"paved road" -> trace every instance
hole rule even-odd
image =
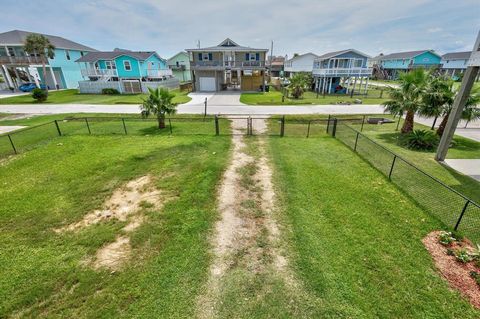
[[[27,126],[0,126],[0,134],[2,134],[10,132],[21,129]]]
[[[458,125],[457,130],[456,128],[455,134],[475,140],[480,142],[480,120],[475,121],[467,124],[465,121],[461,120]],[[423,117],[416,115],[415,118],[415,122],[420,123],[431,127],[432,123],[433,125],[434,118],[429,118]],[[438,118],[435,127],[438,127],[442,120],[442,118]],[[466,123],[467,127],[465,128]]]
[[[383,107],[380,105],[315,105],[293,106],[260,106],[238,105],[213,105],[208,103],[207,114],[378,114],[383,113]],[[0,113],[20,113],[51,114],[74,113],[125,113],[134,114],[140,112],[138,105],[123,105],[119,104],[115,105],[83,104],[46,104],[42,105],[34,104],[23,104],[21,105],[0,105]],[[178,113],[204,114],[204,107],[203,103],[191,104],[178,105]]]

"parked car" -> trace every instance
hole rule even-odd
[[[20,91],[25,92],[30,92],[34,89],[38,87],[37,86],[35,83],[23,83],[19,88]],[[42,84],[40,86],[41,89],[46,89],[46,86]]]

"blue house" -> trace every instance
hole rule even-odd
[[[346,94],[354,92],[366,93],[368,86],[368,78],[372,73],[372,69],[367,66],[368,55],[354,49],[349,49],[345,50],[327,53],[318,57],[314,61],[312,74],[314,78],[316,91],[323,93],[329,93]]]
[[[441,68],[444,73],[450,76],[454,79],[458,79],[459,74],[463,73],[467,67],[467,62],[470,58],[472,51],[467,51],[465,52],[455,52],[447,53],[442,56],[441,63]]]
[[[51,89],[78,88],[78,81],[82,79],[80,69],[75,60],[91,52],[95,52],[97,50],[58,36],[42,34],[55,46],[55,55],[53,59],[46,59],[42,61],[42,57],[38,56],[35,52],[25,52],[24,47],[24,42],[26,38],[31,32],[16,30],[0,33],[0,72],[3,76],[10,87],[17,88],[22,84],[28,82],[34,82],[38,85],[45,84]],[[47,74],[46,79],[43,78],[42,62],[46,64]]]
[[[406,72],[415,68],[439,68],[441,65],[441,56],[432,50],[420,50],[418,51],[413,51],[393,53],[376,57],[373,60],[377,61],[378,65],[379,71],[384,74],[387,79],[396,79],[399,72]]]
[[[80,81],[80,93],[100,93],[102,88],[114,88],[123,93],[140,93],[145,91],[145,83],[158,82],[173,84],[173,75],[172,71],[168,66],[167,61],[159,56],[155,51],[132,51],[121,49],[115,49],[114,51],[92,52],[76,60],[79,65],[84,81]]]

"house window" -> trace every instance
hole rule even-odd
[[[124,62],[123,60],[124,69],[127,71],[131,71],[131,65],[130,61],[126,60]]]
[[[72,59],[70,58],[70,54],[68,50],[65,50],[65,55],[67,60],[68,60]]]
[[[211,60],[211,58],[212,54],[210,53],[203,53],[202,56],[202,60],[205,61]]]
[[[14,57],[15,55],[15,53],[14,48],[10,47],[8,47],[8,55]]]
[[[249,55],[249,59],[250,61],[254,61],[258,59],[256,59],[257,55],[260,55],[257,53],[250,53]]]
[[[114,61],[106,61],[105,63],[106,69],[116,69],[116,66]]]
[[[180,66],[179,61],[176,61],[176,67],[179,67]]]
[[[82,57],[84,56],[84,52],[82,51],[80,51],[81,58]]]
[[[364,62],[360,59],[358,59],[354,61],[354,67],[362,67],[362,62]]]

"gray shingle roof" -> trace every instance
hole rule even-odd
[[[413,58],[425,52],[430,52],[434,54],[440,56],[436,53],[432,51],[434,50],[420,50],[416,51],[410,51],[393,53],[385,55],[379,59],[384,60],[403,59],[408,59]]]
[[[444,54],[442,57],[443,60],[468,60],[470,57],[472,52],[470,51],[466,51],[464,52],[453,52]]]
[[[247,51],[245,52],[252,51],[268,51],[268,49],[263,49],[241,46],[231,40],[231,39],[227,38],[218,45],[216,46],[202,48],[186,49],[186,51],[199,52],[203,52],[207,51],[214,52],[221,52],[230,50],[241,51]]]
[[[96,50],[87,46],[83,45],[61,37],[51,35],[43,34],[56,48],[67,49],[83,51],[88,51],[92,52]],[[13,30],[6,32],[0,33],[0,45],[23,45],[26,38],[29,34],[36,33],[18,30]]]
[[[99,60],[112,60],[118,57],[123,55],[130,56],[141,61],[148,59],[152,55],[157,53],[154,51],[138,51],[118,50],[113,51],[103,51],[91,52],[80,58],[75,62],[95,62]]]
[[[369,58],[369,56],[357,50],[353,49],[345,49],[347,50],[336,51],[330,52],[319,56],[319,59],[328,59],[342,54],[350,52],[354,52],[367,58]]]

